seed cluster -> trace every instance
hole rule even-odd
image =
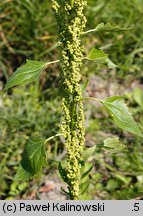
[[[62,91],[62,98],[63,96],[62,105],[62,112],[61,129],[66,141],[65,144],[67,151],[67,176],[69,180],[69,191],[71,199],[78,199],[79,193],[79,184],[80,178],[81,160],[82,160],[81,156],[82,150],[83,152],[85,138],[84,115],[83,113],[82,94],[80,83],[81,79],[81,71],[83,54],[83,50],[81,42],[81,36],[83,32],[86,23],[86,19],[84,15],[83,11],[87,3],[87,0],[52,0],[52,7],[54,10],[59,28],[60,40],[61,55],[62,63],[62,68],[60,76]]]

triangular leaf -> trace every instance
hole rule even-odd
[[[28,143],[25,147],[22,158],[21,164],[15,177],[15,179],[20,180],[24,180],[33,177],[39,173],[46,164],[46,158],[45,149],[44,140],[40,138],[36,137],[33,137]]]
[[[7,82],[4,90],[8,90],[7,89],[16,85],[24,85],[36,80],[40,75],[41,73],[44,69],[47,64],[48,63],[43,62],[27,60],[25,65],[22,66],[15,71],[8,80]]]
[[[116,32],[127,31],[132,29],[134,27],[132,26],[128,28],[123,28],[119,26],[113,26],[109,23],[105,24],[103,22],[99,24],[98,24],[95,29],[93,29],[89,30],[84,33],[85,34],[93,32],[104,32],[102,31],[110,32],[111,31]]]
[[[98,63],[101,62],[102,63],[103,61],[104,63],[107,58],[108,58],[108,54],[105,54],[103,50],[98,50],[100,49],[93,48],[90,52],[87,57],[87,59],[92,60]]]
[[[25,149],[24,153],[23,154],[23,158],[22,163],[25,158],[29,159],[31,166],[34,171],[35,174],[39,172],[40,170],[41,172],[42,167],[46,165],[46,156],[45,151],[46,153],[44,142],[45,141],[41,138],[37,137],[33,137],[26,146]]]
[[[120,142],[118,137],[113,137],[115,138],[106,138],[108,139],[104,140],[104,144],[103,149],[105,149],[105,150],[110,152],[111,153],[117,153],[125,151],[127,151],[127,149],[125,145],[121,143]]]
[[[104,51],[102,50],[98,50],[100,49],[93,48],[90,52],[86,58],[85,56],[85,59],[94,61],[96,63],[107,63],[109,68],[113,68],[118,67],[109,59],[108,54],[104,53]]]
[[[88,148],[84,151],[83,150],[82,157],[84,161],[86,160],[93,155],[97,147],[96,144],[95,146]]]
[[[142,137],[143,135],[139,128],[137,124],[134,120],[132,116],[124,102],[122,97],[118,96],[114,96],[101,100],[101,102],[105,107],[108,111],[116,125],[122,129],[129,132]]]

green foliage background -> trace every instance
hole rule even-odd
[[[95,27],[102,22],[127,27],[134,25],[132,30],[125,32],[102,32],[90,34],[82,39],[87,53],[92,47],[101,48],[108,53],[113,62],[118,65],[118,69],[110,70],[104,65],[97,65],[90,63],[85,64],[83,72],[83,82],[87,79],[92,80],[95,76],[95,81],[100,78],[100,82],[115,83],[118,87],[116,94],[124,94],[128,105],[132,113],[143,130],[143,63],[143,31],[142,27],[143,19],[143,4],[142,0],[103,0],[101,1],[89,0],[87,11],[87,30]],[[27,197],[30,190],[28,183],[17,183],[13,181],[13,177],[17,169],[26,142],[32,134],[45,137],[51,136],[57,132],[60,119],[60,99],[58,89],[59,69],[57,65],[51,65],[44,73],[39,82],[34,83],[30,86],[24,87],[16,87],[7,92],[0,92],[0,193],[1,199],[13,199]],[[112,121],[105,118],[105,111],[93,103],[85,103],[86,127],[86,145],[90,146],[103,143],[103,140],[109,137],[119,136],[121,141],[128,146],[128,152],[112,154],[107,151],[102,151],[98,149],[89,160],[89,165],[92,160],[95,164],[91,174],[91,183],[88,194],[84,199],[123,199],[142,198],[143,194],[143,143],[142,138],[136,138],[129,134],[122,131],[112,124]],[[58,58],[57,43],[57,27],[48,0],[0,0],[0,88],[2,89],[7,79],[26,59],[46,61],[52,61]],[[44,170],[45,175],[52,174],[56,169],[55,161],[63,152],[63,140],[51,141],[47,147],[48,155],[48,165],[46,170]],[[89,83],[86,94],[96,94],[94,87]],[[109,89],[105,89],[105,97]],[[40,180],[36,181],[38,188]],[[120,90],[120,85],[125,87]],[[34,185],[35,181],[29,184]],[[100,98],[100,90],[98,95]]]

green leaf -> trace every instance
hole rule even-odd
[[[68,185],[69,182],[69,178],[67,177],[67,173],[66,169],[62,167],[61,162],[59,162],[59,166],[58,167],[59,173],[63,181],[67,183]]]
[[[46,156],[45,152],[46,152],[45,148],[44,141],[42,138],[34,137],[33,137],[26,146],[25,149],[24,153],[23,154],[23,158],[22,163],[23,165],[28,158],[29,161],[31,166],[34,171],[35,175],[36,174],[43,169],[41,168],[46,165]]]
[[[38,174],[38,173],[42,171],[42,169],[46,164],[46,158],[45,149],[44,140],[40,138],[36,137],[33,137],[28,143],[25,147],[22,158],[21,164],[15,177],[16,180],[23,180],[31,178]]]
[[[105,107],[108,111],[113,120],[118,127],[124,130],[134,134],[142,137],[143,135],[139,128],[137,124],[134,120],[125,103],[124,102],[123,98],[119,96],[114,96],[101,100],[101,102]]]
[[[20,165],[18,168],[16,175],[14,176],[14,180],[16,180],[21,181],[19,180],[23,181],[26,181],[32,178],[33,178],[34,174],[32,169],[28,171],[27,171]]]
[[[80,184],[80,195],[84,195],[87,190],[88,190],[90,183],[91,182],[90,179],[87,179],[86,181]]]
[[[117,153],[125,151],[127,151],[127,149],[125,145],[121,143],[120,142],[118,137],[113,137],[115,138],[106,138],[108,139],[104,140],[104,144],[103,149],[104,149],[110,152],[111,153]]]
[[[97,63],[103,62],[108,58],[108,54],[105,54],[103,50],[98,50],[100,49],[93,48],[90,52],[87,57],[87,59],[95,61]]]
[[[65,189],[61,187],[61,190],[64,194],[69,196],[69,192],[65,190]]]
[[[25,85],[31,82],[36,80],[40,75],[41,73],[44,69],[48,63],[36,61],[26,60],[26,64],[17,69],[11,76],[8,80],[7,82],[4,90],[8,90],[7,89],[12,87],[16,85]]]
[[[93,155],[95,151],[97,146],[96,145],[94,146],[89,148],[84,151],[83,150],[82,157],[84,160],[85,161],[86,160]]]
[[[109,179],[107,183],[106,189],[110,191],[114,191],[116,189],[120,186],[118,182],[119,181],[117,181],[113,179]]]
[[[110,67],[112,69],[117,67],[117,65],[112,62],[108,57],[105,61],[107,64],[109,69]]]
[[[112,32],[110,31],[114,32],[118,32],[131,30],[133,27],[134,26],[132,26],[128,28],[123,28],[119,26],[113,26],[109,23],[105,24],[103,22],[99,24],[98,24],[95,29],[93,29],[89,30],[84,33],[85,34],[93,32],[104,32],[102,31],[108,32]]]
[[[136,101],[136,103],[142,107],[143,107],[143,90],[139,88],[135,88],[133,92],[133,96],[135,101]]]
[[[88,80],[82,84],[81,85],[81,90],[83,93],[88,85],[89,81],[89,80]]]
[[[132,29],[134,27],[132,26],[128,28],[123,28],[119,26],[113,26],[109,23],[105,24],[103,22],[99,24],[98,24],[95,29],[96,32],[103,31],[109,31],[107,32],[112,31],[116,32],[123,31],[127,31]]]
[[[123,182],[127,185],[129,185],[131,183],[132,179],[131,177],[127,177],[123,175],[120,174],[120,173],[116,173],[114,174],[116,178]]]
[[[108,54],[105,54],[103,50],[98,50],[100,49],[93,48],[85,59],[94,61],[96,63],[107,63],[107,64],[109,68],[113,68],[118,67],[109,59]]]
[[[92,169],[93,168],[93,164],[89,164],[85,166],[84,171],[84,173],[81,169],[82,174],[81,172],[81,179],[82,179],[88,176],[88,175]]]

